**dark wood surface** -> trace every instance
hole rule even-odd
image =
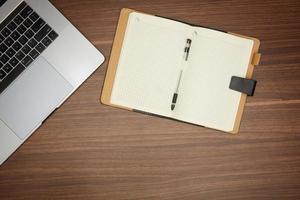
[[[262,61],[260,65],[255,69],[254,78],[258,80],[257,90],[254,97],[248,98],[239,135],[231,135],[208,129],[113,108],[99,104],[99,98],[107,65],[107,61],[76,91],[16,153],[0,167],[0,199],[110,199],[114,200],[167,199],[189,200],[210,199],[234,200],[247,199],[300,199],[300,13],[300,4],[299,0],[291,1],[274,0],[244,1],[231,0],[221,1],[194,1],[190,0],[138,1],[52,0],[53,4],[100,50],[109,58],[120,9],[126,7],[206,26],[214,27],[259,38],[261,42]]]

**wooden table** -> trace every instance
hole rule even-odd
[[[108,61],[120,10],[123,6],[206,26],[214,27],[242,34],[260,38],[262,58],[260,66],[255,69],[254,78],[258,80],[257,90],[254,97],[248,98],[239,135],[231,135],[208,129],[113,108],[99,104],[99,98],[107,65],[107,61],[73,94],[22,147],[0,167],[0,199],[38,199],[102,199],[125,200],[176,199],[180,200],[225,199],[235,200],[246,199],[300,199],[300,14],[300,1],[265,0],[243,2],[236,0],[217,1],[169,0],[140,1],[136,0],[126,1],[68,0],[54,0],[51,2],[69,18],[96,47],[103,52]]]

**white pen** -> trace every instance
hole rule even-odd
[[[179,76],[176,89],[173,95],[172,103],[171,106],[171,110],[174,110],[175,106],[177,101],[178,93],[179,88],[182,76],[183,70],[181,70]]]
[[[180,70],[179,79],[178,77],[177,85],[176,89],[173,95],[171,106],[171,107],[172,112],[175,108],[178,96],[180,84],[181,82],[183,71],[184,70]],[[184,51],[184,60],[187,61],[188,59],[190,49],[192,40],[191,39],[187,39],[186,44]]]

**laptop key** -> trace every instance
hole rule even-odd
[[[3,54],[0,59],[0,60],[4,65],[7,61],[8,62],[9,59],[7,55]]]
[[[29,40],[27,39],[24,35],[20,37],[18,41],[19,42],[23,45]]]
[[[34,23],[39,17],[37,13],[35,12],[33,12],[29,17]]]
[[[19,42],[15,42],[12,46],[15,51],[16,51],[20,50],[22,46],[21,45]]]
[[[17,29],[20,34],[22,34],[27,30],[25,26],[22,24],[17,28]]]
[[[11,35],[11,37],[15,40],[17,40],[21,35],[16,31],[14,31]]]
[[[16,53],[14,49],[12,48],[11,48],[7,50],[6,53],[9,57],[11,57]]]
[[[41,53],[45,50],[45,46],[41,43],[40,43],[34,48],[40,53]]]
[[[58,35],[53,29],[48,35],[50,39],[51,37],[51,40],[55,40],[58,36]]]
[[[13,69],[11,65],[7,63],[3,68],[3,69],[6,73],[10,73],[8,72],[12,71],[12,69]]]
[[[31,48],[26,44],[22,49],[22,50],[24,54],[28,54],[30,52]]]
[[[17,27],[17,25],[12,21],[6,26],[12,31],[14,31]]]
[[[33,48],[37,45],[37,41],[33,38],[27,43],[31,48]]]
[[[2,93],[16,78],[24,71],[25,67],[20,63],[10,72],[11,73],[7,75],[0,83],[0,93]]]
[[[28,6],[24,8],[20,14],[24,19],[28,17],[33,11],[32,8],[31,8]]]
[[[25,33],[25,36],[29,39],[33,37],[34,35],[33,31],[29,29],[29,31],[28,29]]]
[[[28,54],[34,59],[36,59],[39,55],[39,53],[34,49]]]
[[[28,17],[23,23],[24,26],[25,24],[25,27],[29,28],[33,23]]]
[[[0,43],[4,41],[5,38],[0,34]]]
[[[14,19],[14,22],[18,25],[22,23],[23,19],[22,17],[18,15],[18,17],[17,15]]]
[[[6,74],[1,68],[0,73],[0,80],[4,79],[4,78]]]
[[[47,35],[42,41],[42,42],[44,45],[44,46],[48,47],[52,42],[52,41]]]
[[[14,43],[14,42],[11,37],[9,37],[3,42],[9,47]]]
[[[0,52],[3,53],[9,48],[3,43],[0,45]]]
[[[25,57],[25,54],[21,51],[20,51],[16,54],[16,58],[20,61]]]
[[[35,38],[38,42],[42,40],[51,30],[51,27],[50,26],[46,24],[38,33],[34,36]]]
[[[33,60],[30,56],[26,56],[21,62],[25,67],[28,67],[33,61]]]
[[[1,32],[4,37],[6,37],[10,35],[11,31],[7,28],[5,27]]]
[[[18,63],[19,62],[14,56],[9,62],[12,67],[15,67]]]
[[[45,25],[45,21],[43,19],[39,18],[32,26],[31,29],[35,32],[36,32]]]

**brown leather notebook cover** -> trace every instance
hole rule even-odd
[[[120,56],[127,25],[128,20],[130,13],[135,12],[139,12],[131,9],[123,8],[121,11],[117,28],[114,40],[110,58],[105,78],[104,87],[103,85],[102,94],[100,100],[103,104],[132,111],[134,111],[134,109],[111,104],[111,96],[114,82],[118,64]],[[253,40],[254,43],[252,51],[252,55],[249,62],[248,69],[245,77],[251,79],[252,77],[255,65],[258,65],[260,60],[260,55],[258,52],[260,43],[258,39],[237,34],[228,32],[229,34]],[[238,133],[245,104],[247,95],[246,94],[242,94],[239,105],[238,114],[237,112],[234,128],[230,133]],[[178,121],[180,120],[175,120]]]

